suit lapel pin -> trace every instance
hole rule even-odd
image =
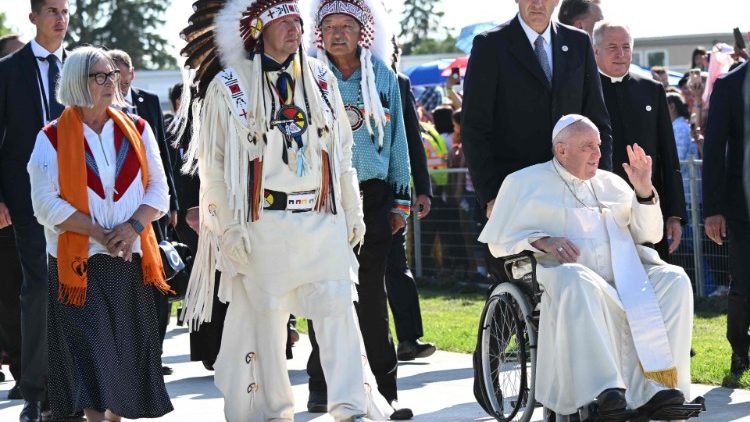
[[[561,49],[563,52],[567,52],[569,48],[568,47],[567,45],[563,45],[561,48]]]
[[[646,111],[650,111],[652,110],[652,106],[650,105],[648,105],[645,107]]]
[[[144,101],[143,97],[138,97],[138,102],[142,102],[140,103],[144,102]]]

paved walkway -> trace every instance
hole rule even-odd
[[[492,421],[476,403],[472,393],[471,355],[443,352],[438,352],[430,358],[401,364],[399,368],[400,404],[413,408],[415,415],[414,421]],[[164,363],[174,368],[174,374],[165,379],[175,410],[158,421],[223,421],[221,396],[213,384],[212,374],[204,369],[201,362],[189,362],[189,345],[187,329],[171,325],[165,343]],[[750,391],[730,389],[704,385],[693,385],[692,395],[700,394],[706,398],[708,411],[698,420],[717,422],[750,421]],[[289,362],[289,370],[296,399],[296,409],[295,422],[331,422],[332,418],[325,415],[306,413],[307,390],[305,364],[310,348],[307,338],[303,336],[294,350],[295,358]],[[0,421],[17,421],[23,401],[0,400]],[[0,383],[0,397],[5,397],[13,382]],[[541,421],[540,411],[532,421]]]

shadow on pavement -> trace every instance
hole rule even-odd
[[[398,391],[422,388],[426,385],[434,383],[467,379],[473,378],[473,370],[470,368],[461,368],[457,369],[450,369],[425,372],[405,377],[398,377]]]
[[[191,377],[174,380],[165,383],[171,399],[175,399],[184,396],[193,396],[189,399],[195,399],[197,400],[222,398],[220,391],[215,387],[212,375],[200,377]]]
[[[186,363],[190,362],[190,355],[188,354],[182,354],[184,355],[162,356],[162,364],[167,365],[171,364]]]
[[[706,414],[710,414],[714,417],[721,415],[721,420],[739,420],[750,415],[750,402],[732,403],[732,399],[731,394],[735,391],[727,388],[716,387],[710,390],[703,395],[706,400]]]

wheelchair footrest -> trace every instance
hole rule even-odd
[[[701,412],[705,411],[705,400],[702,396],[698,396],[693,401],[679,405],[665,406],[657,410],[650,415],[640,415],[630,421],[632,422],[662,421],[677,420],[683,420],[699,416]]]
[[[599,412],[598,408],[594,403],[580,409],[578,414],[580,422],[625,422],[629,421],[637,415],[637,411],[624,409],[618,411],[608,412]]]
[[[680,405],[666,406],[653,413],[650,418],[652,420],[681,420],[699,416],[701,412],[705,411],[705,400],[703,397],[699,396],[691,402]]]

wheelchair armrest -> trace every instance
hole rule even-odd
[[[535,281],[536,277],[536,259],[531,251],[526,250],[517,254],[500,257],[505,275],[509,281],[527,281],[527,279],[530,275]]]
[[[530,299],[531,303],[534,305],[539,302],[541,295],[541,290],[536,277],[536,269],[537,261],[532,251],[526,250],[517,254],[496,258],[502,269],[502,274],[498,274],[501,278],[500,282],[504,281],[513,283],[520,287]]]

